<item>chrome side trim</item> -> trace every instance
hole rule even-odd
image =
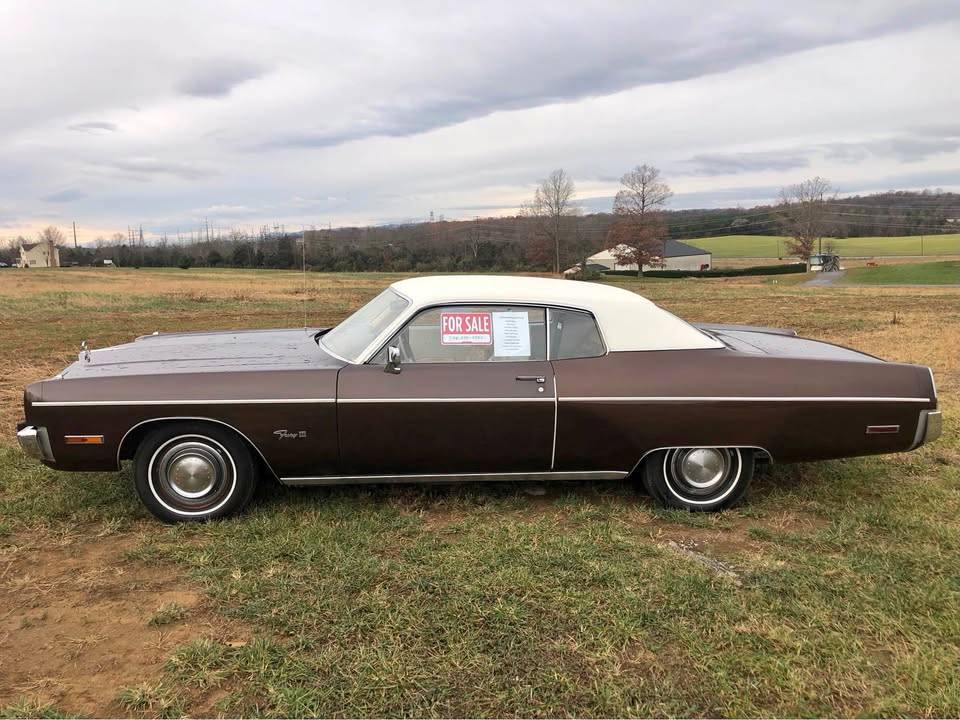
[[[467,397],[445,398],[338,398],[337,403],[346,404],[369,403],[478,403],[501,402],[554,402],[554,397],[549,397],[539,396],[535,397],[477,397],[473,398]]]
[[[561,472],[523,472],[489,473],[360,475],[289,477],[280,478],[281,483],[292,486],[317,486],[370,483],[448,483],[473,481],[478,482],[563,480],[613,480],[625,478],[628,473],[623,471],[565,471]]]
[[[572,396],[558,398],[563,402],[742,402],[910,402],[925,403],[930,402],[930,398],[880,397],[814,396],[798,396],[794,397],[784,396]]]
[[[554,404],[553,439],[552,441],[551,462],[550,467],[552,471],[555,466],[555,462],[557,438],[558,422],[559,406],[556,383],[556,375],[554,371],[553,376],[554,398],[553,396]]]
[[[256,452],[260,457],[268,471],[279,481],[279,476],[273,469],[257,445],[245,434],[232,425],[222,421],[206,417],[182,416],[171,416],[167,417],[152,418],[138,422],[125,432],[117,448],[117,456],[116,460],[118,470],[121,466],[121,459],[120,455],[127,437],[135,430],[140,427],[147,424],[168,421],[195,421],[215,423],[226,427],[235,432],[245,440]]]
[[[55,462],[47,431],[44,427],[26,426],[17,432],[17,439],[19,444],[25,453],[32,457],[50,462]]]
[[[127,406],[150,405],[235,405],[258,404],[315,404],[336,403],[334,398],[282,398],[280,399],[214,399],[198,400],[194,399],[166,400],[107,400],[85,401],[38,401],[31,404],[34,406],[62,407],[85,406]]]

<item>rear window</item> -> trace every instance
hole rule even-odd
[[[550,308],[549,313],[550,337],[549,335],[550,360],[556,360],[602,356],[606,351],[595,318],[587,312]]]

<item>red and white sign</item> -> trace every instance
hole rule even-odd
[[[492,345],[492,331],[491,312],[441,312],[441,345]]]

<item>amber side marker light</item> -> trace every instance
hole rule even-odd
[[[104,442],[104,435],[66,435],[64,437],[66,445],[102,445]]]

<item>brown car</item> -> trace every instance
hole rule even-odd
[[[769,328],[688,324],[634,293],[605,285],[534,278],[474,276],[410,278],[394,284],[334,328],[156,334],[114,347],[87,351],[56,377],[26,387],[25,420],[17,429],[22,448],[53,468],[75,471],[116,470],[124,459],[134,459],[137,491],[150,511],[165,521],[202,520],[237,513],[250,499],[258,476],[267,474],[290,486],[348,483],[637,478],[661,504],[694,510],[717,510],[736,502],[747,488],[756,462],[787,462],[906,451],[939,437],[941,422],[932,372],[926,367],[886,362],[856,351]]]

